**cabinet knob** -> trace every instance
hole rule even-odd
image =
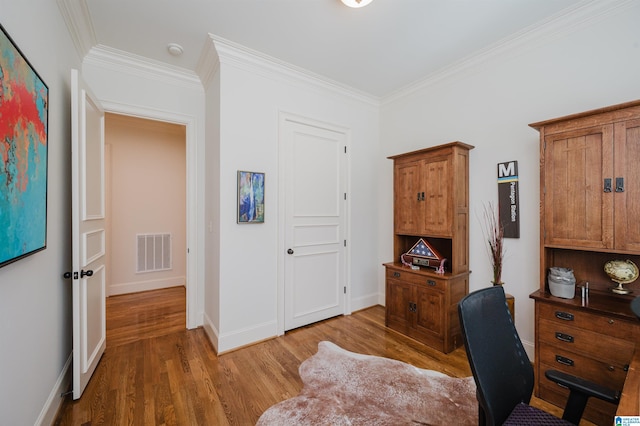
[[[399,278],[401,275],[401,273],[399,272],[394,272],[393,275],[395,278]]]
[[[427,280],[427,284],[430,286],[436,286],[436,282],[433,280]]]
[[[608,322],[609,324],[613,324],[616,322],[612,319],[609,319]]]
[[[612,373],[615,369],[615,367],[611,365],[610,364],[607,368],[609,372],[610,370]]]

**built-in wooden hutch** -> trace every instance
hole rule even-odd
[[[394,224],[393,261],[384,265],[386,269],[386,325],[391,328],[446,353],[463,344],[457,311],[457,303],[469,290],[469,151],[474,147],[458,141],[390,157],[394,163]],[[401,255],[411,249],[421,237],[447,260],[444,273],[437,273],[434,268],[421,266],[418,271],[401,264]]]
[[[611,260],[630,260],[640,266],[640,100],[532,124],[540,133],[540,288],[530,296],[535,300],[535,344],[536,396],[563,407],[568,393],[544,377],[544,371],[548,369],[562,370],[621,391],[640,335],[640,323],[629,307],[630,301],[640,294],[640,280],[623,286],[633,292],[626,295],[611,292],[614,284],[604,271],[604,264]],[[577,282],[575,299],[553,297],[549,291],[547,276],[549,268],[554,266],[572,268]],[[583,417],[597,424],[611,424],[617,407],[592,398]],[[583,299],[581,288],[589,282],[589,296]]]

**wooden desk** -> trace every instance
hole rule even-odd
[[[615,415],[624,416],[640,416],[640,348],[636,347],[633,358],[632,358],[622,392],[621,398]]]

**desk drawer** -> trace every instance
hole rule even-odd
[[[590,358],[583,355],[572,352],[547,345],[541,345],[539,350],[540,380],[544,380],[544,371],[551,369],[562,371],[600,384],[616,390],[622,390],[627,373],[628,368],[628,364],[614,364]]]
[[[540,342],[544,342],[546,346],[554,347],[561,351],[567,350],[575,353],[579,353],[594,359],[610,364],[621,366],[628,365],[633,354],[635,345],[632,341],[628,341],[618,338],[596,333],[592,331],[569,326],[566,321],[550,320],[540,318],[538,322],[538,335]]]
[[[386,275],[387,279],[392,279],[427,287],[434,290],[440,291],[444,291],[446,287],[445,280],[432,277],[425,276],[420,274],[412,273],[408,271],[403,271],[387,268],[387,272]]]
[[[545,319],[559,324],[563,324],[582,329],[593,331],[597,333],[631,341],[634,341],[634,334],[635,324],[611,316],[594,314],[569,306],[562,306],[546,303],[536,303],[537,311],[540,319]]]

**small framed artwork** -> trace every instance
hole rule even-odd
[[[238,199],[237,218],[237,223],[263,223],[264,219],[265,197],[264,198],[265,188],[265,174],[260,172],[238,171],[237,174]]]
[[[48,87],[0,24],[0,267],[30,255],[46,248],[47,215],[48,114]]]

